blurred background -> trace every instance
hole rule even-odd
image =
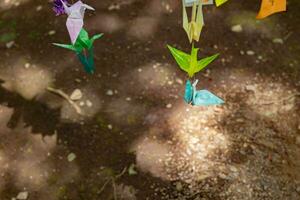
[[[115,199],[132,200],[189,200],[220,199],[267,200],[300,199],[300,112],[299,108],[300,2],[296,0],[288,0],[288,11],[257,21],[255,17],[260,7],[260,0],[229,1],[221,7],[204,6],[203,10],[205,23],[198,46],[201,58],[220,52],[219,58],[195,77],[199,79],[198,89],[208,89],[225,100],[225,105],[208,107],[192,107],[183,101],[184,88],[187,77],[179,68],[166,48],[168,44],[189,53],[191,46],[182,27],[182,6],[180,0],[86,0],[87,4],[94,7],[96,11],[86,11],[84,28],[91,34],[104,33],[103,37],[95,42],[94,47],[96,72],[92,75],[86,74],[73,52],[56,47],[52,43],[70,43],[66,25],[67,15],[56,16],[52,9],[52,1],[32,0],[0,0],[0,200],[22,199],[35,200],[111,200]],[[78,115],[73,105],[61,96],[63,92],[83,113]],[[51,89],[55,90],[58,95],[52,94]]]

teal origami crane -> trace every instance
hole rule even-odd
[[[76,40],[75,44],[66,44],[52,43],[55,45],[64,48],[68,49],[75,52],[80,61],[84,66],[85,71],[88,73],[93,74],[95,70],[94,63],[94,59],[93,44],[95,40],[101,38],[103,34],[99,34],[95,35],[91,38],[89,38],[87,31],[82,28]]]
[[[180,68],[184,71],[188,73],[189,77],[193,77],[195,73],[199,72],[212,62],[217,58],[219,54],[216,54],[212,56],[199,60],[200,61],[197,60],[198,48],[194,48],[194,44],[192,47],[191,53],[190,55],[186,53],[168,45],[168,47],[170,51]]]
[[[224,101],[220,98],[213,94],[207,90],[201,90],[197,91],[196,88],[196,86],[198,82],[198,80],[196,80],[193,84],[193,86],[189,80],[187,80],[186,85],[184,97],[185,102],[192,105],[200,106],[204,106],[219,105],[224,103]]]

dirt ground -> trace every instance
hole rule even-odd
[[[96,8],[95,12],[86,11],[85,28],[91,34],[104,33],[104,37],[95,42],[95,59],[96,71],[94,75],[88,75],[72,52],[53,46],[54,42],[69,43],[69,37],[65,26],[66,16],[56,17],[52,10],[51,1],[35,0],[0,0],[0,7],[0,116],[0,200],[22,199],[35,200],[111,200],[115,199],[132,200],[225,200],[300,200],[300,111],[299,107],[300,85],[299,77],[300,61],[300,1],[288,0],[288,12],[279,14],[260,21],[254,19],[260,5],[260,0],[230,1],[221,7],[209,6],[204,7],[205,27],[198,45],[200,58],[220,52],[220,57],[204,71],[195,76],[200,80],[198,87],[208,89],[225,100],[225,105],[208,107],[193,107],[184,103],[182,98],[187,77],[177,66],[166,47],[169,44],[185,51],[190,51],[190,45],[181,25],[181,0],[90,0],[85,2]],[[81,90],[82,97],[74,103],[83,111],[82,115],[77,114],[74,108],[63,98],[50,92],[51,88],[62,91],[70,96],[75,89]]]

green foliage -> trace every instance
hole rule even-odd
[[[0,42],[3,43],[9,42],[15,39],[17,36],[15,32],[8,32],[10,33],[5,33],[0,35]]]

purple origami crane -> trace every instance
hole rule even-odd
[[[65,12],[68,16],[68,18],[66,24],[71,40],[72,44],[75,44],[76,40],[79,35],[80,32],[83,27],[83,22],[84,14],[86,9],[92,10],[96,10],[90,6],[86,4],[82,3],[82,1],[78,1],[74,4],[69,7],[68,6],[65,2],[65,0],[60,0],[63,6]]]

